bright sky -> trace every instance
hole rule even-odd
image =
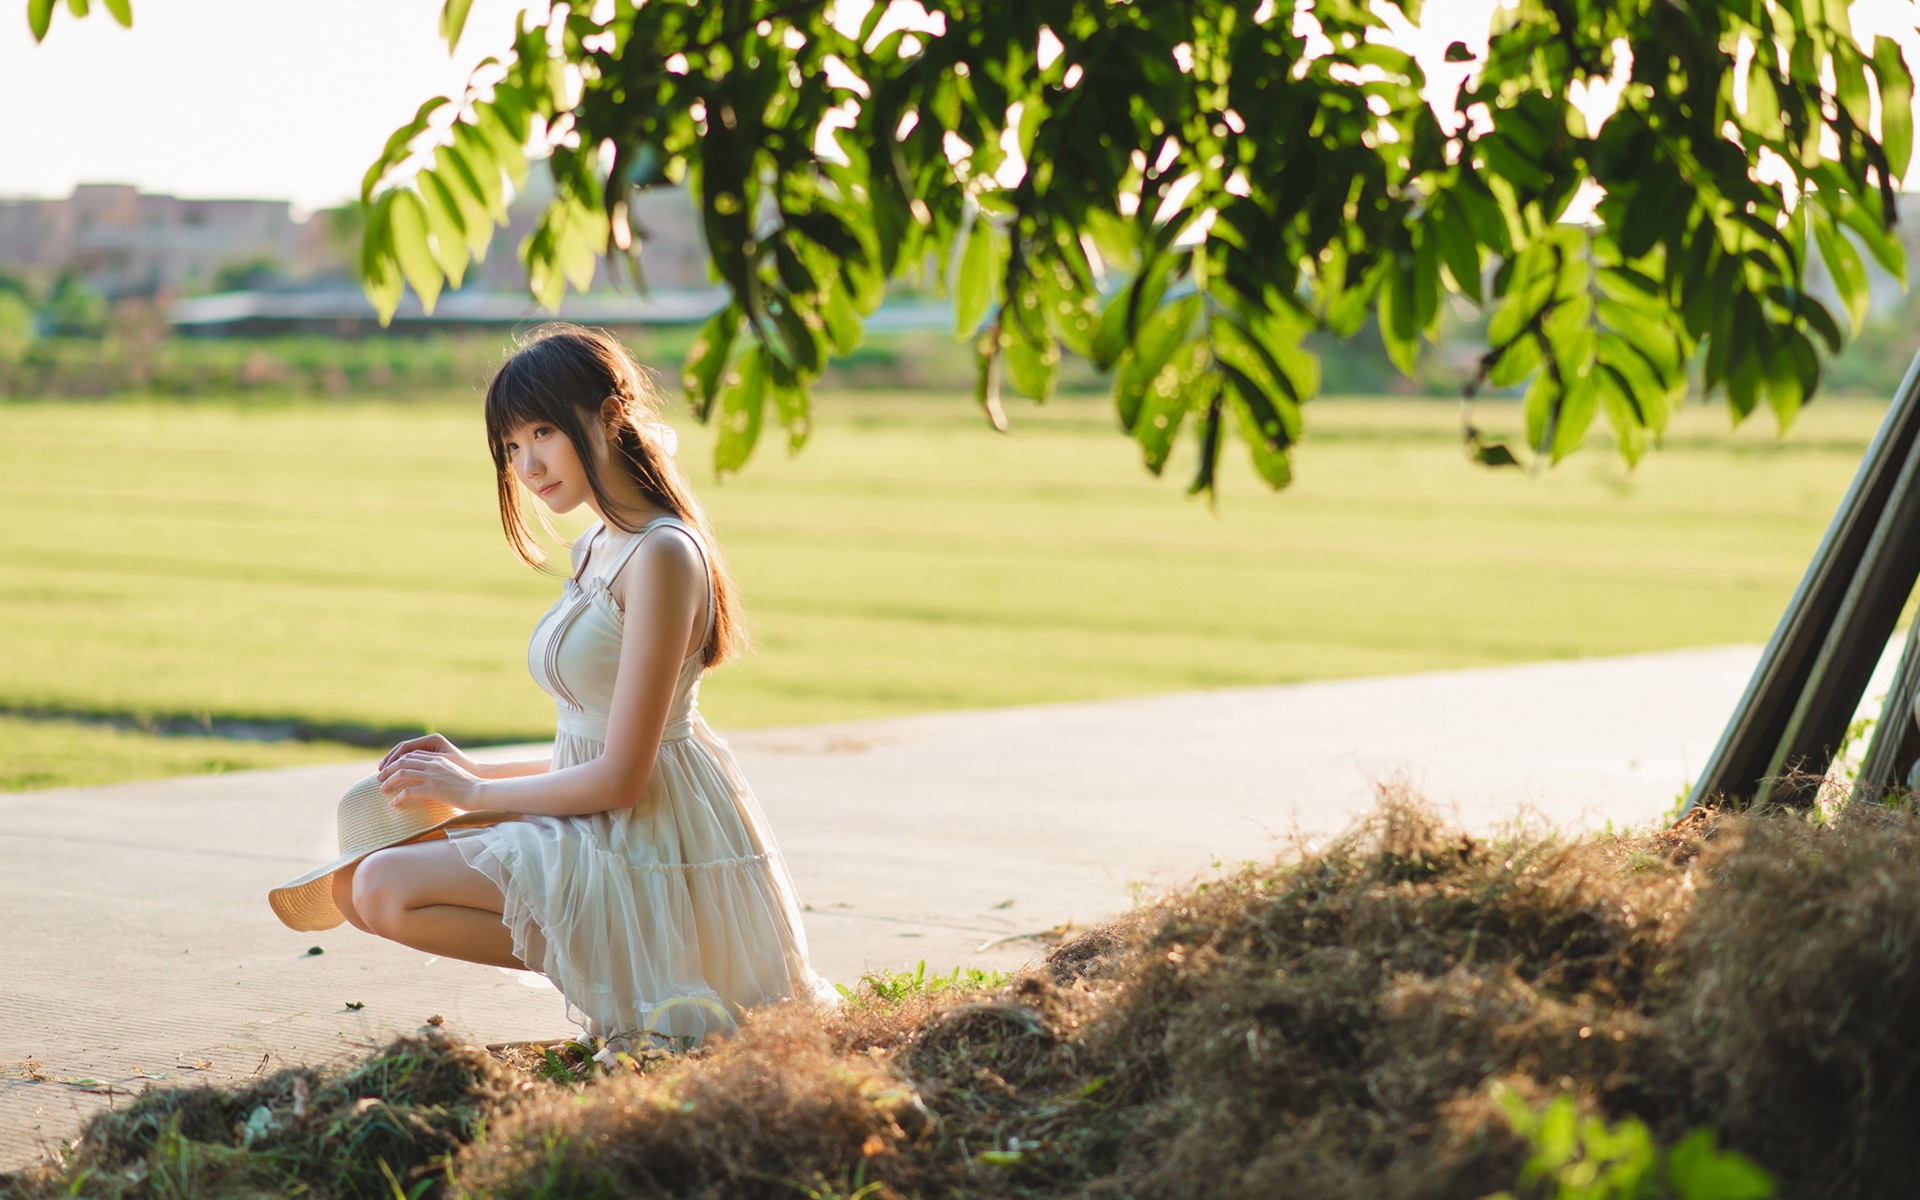
[[[362,175],[391,134],[433,93],[458,93],[473,63],[507,47],[522,0],[475,0],[457,61],[436,35],[440,0],[134,0],[134,28],[122,29],[96,4],[93,16],[76,22],[59,4],[48,39],[36,47],[26,25],[24,0],[0,0],[0,195],[65,195],[76,182],[121,182],[192,197],[285,197],[308,209],[331,205],[357,194]]]
[[[440,0],[134,0],[135,28],[122,30],[101,9],[84,21],[73,20],[60,5],[46,43],[35,46],[26,27],[24,0],[0,0],[0,195],[65,195],[76,182],[123,182],[191,197],[286,197],[309,209],[349,199],[390,132],[432,94],[458,94],[473,63],[506,47],[521,0],[475,0],[458,59],[450,59],[436,29]],[[1429,0],[1421,30],[1400,28],[1395,39],[1419,55],[1429,75],[1428,97],[1443,109],[1471,65],[1443,63],[1444,47],[1457,38],[1482,51],[1488,17],[1498,0]],[[1857,35],[1896,35],[1920,69],[1914,0],[1859,0],[1851,6]]]

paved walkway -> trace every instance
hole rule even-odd
[[[919,717],[744,733],[730,738],[782,841],[803,898],[817,966],[842,983],[876,968],[1020,967],[1039,947],[1024,934],[1115,915],[1138,890],[1180,883],[1216,864],[1279,853],[1287,836],[1334,834],[1370,806],[1375,783],[1402,777],[1469,827],[1492,828],[1525,809],[1567,828],[1655,820],[1704,761],[1754,665],[1757,649],[1733,647],[1613,659]],[[139,1092],[151,1079],[233,1081],[261,1071],[355,1054],[441,1014],[455,1034],[483,1042],[567,1034],[560,997],[537,977],[431,958],[344,928],[317,935],[286,931],[265,906],[266,888],[332,857],[334,801],[370,762],[52,792],[0,795],[0,1170],[18,1166],[76,1132],[85,1115]]]

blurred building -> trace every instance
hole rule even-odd
[[[0,199],[0,270],[22,275],[52,277],[72,270],[109,297],[201,290],[211,286],[223,268],[255,263],[296,264],[306,247],[307,228],[294,220],[289,202],[264,200],[192,200],[142,192],[128,185],[82,184],[64,199]]]
[[[71,271],[107,297],[193,295],[232,287],[232,278],[251,268],[275,290],[349,285],[357,235],[353,221],[339,219],[347,210],[328,211],[297,219],[287,200],[196,200],[143,192],[124,184],[82,184],[66,198],[0,198],[0,271],[45,282]],[[637,197],[630,207],[648,287],[668,290],[705,289],[710,283],[697,215],[685,189],[657,189]],[[511,203],[507,227],[497,229],[486,260],[470,271],[465,289],[525,295],[526,279],[516,248],[535,227],[552,191],[549,178],[536,166],[527,188]],[[606,286],[607,270],[602,263],[594,287]]]

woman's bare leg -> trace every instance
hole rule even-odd
[[[332,878],[332,896],[337,907],[351,926],[364,932],[374,932],[359,914],[353,903],[353,883],[358,863],[339,869]]]
[[[513,953],[511,933],[502,922],[504,898],[489,878],[468,865],[458,850],[445,839],[387,848],[362,859],[350,882],[352,910],[370,932],[425,952],[500,967],[525,968]]]

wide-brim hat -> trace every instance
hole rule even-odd
[[[318,931],[336,927],[346,920],[333,899],[332,875],[378,850],[423,839],[454,827],[483,826],[514,818],[516,814],[488,810],[460,811],[437,801],[415,801],[396,807],[382,790],[377,773],[358,781],[342,796],[337,808],[337,830],[340,853],[333,861],[269,891],[268,900],[276,916],[287,926],[297,931]]]

